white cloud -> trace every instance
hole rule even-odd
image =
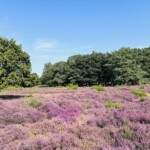
[[[143,45],[139,46],[133,47],[136,48],[141,48],[139,49],[150,47],[145,45],[144,47],[144,45],[142,46]]]
[[[48,49],[57,48],[58,42],[54,41],[45,40],[39,39],[41,40],[37,40],[35,43],[35,49]]]

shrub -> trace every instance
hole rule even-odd
[[[69,84],[67,87],[67,89],[71,90],[75,90],[78,89],[78,85],[73,84]]]
[[[95,85],[90,87],[92,88],[90,89],[94,89],[98,91],[104,91],[104,87],[101,85],[97,85],[99,86]]]
[[[140,97],[141,99],[139,100],[144,101],[146,99],[147,95],[147,93],[136,89],[130,89],[130,92]]]
[[[122,103],[120,102],[113,102],[112,100],[108,100],[105,105],[107,108],[112,109],[117,109],[122,107]]]
[[[29,100],[27,104],[32,107],[34,108],[38,108],[43,105],[42,101],[38,101],[33,98]]]

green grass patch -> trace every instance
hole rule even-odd
[[[141,86],[138,88],[143,89],[145,88],[144,85],[139,85]]]
[[[111,100],[108,100],[105,105],[107,108],[113,110],[114,109],[118,109],[122,107],[122,103],[120,102],[115,102]]]
[[[126,139],[131,141],[133,138],[132,134],[132,130],[131,127],[127,126],[124,128],[124,136],[122,136]]]
[[[141,101],[145,101],[146,97],[148,96],[146,92],[140,90],[134,89],[130,89],[130,91],[131,93],[136,95],[139,96]]]
[[[95,85],[90,87],[92,88],[90,89],[93,89],[99,91],[104,91],[104,87],[101,85]]]
[[[36,100],[33,98],[31,98],[27,103],[28,106],[30,106],[34,108],[38,108],[43,105],[43,102],[38,100]]]
[[[78,85],[73,84],[69,84],[67,87],[68,90],[74,90],[78,89]]]
[[[7,91],[16,90],[20,90],[24,88],[17,86],[7,86],[9,87],[5,87],[5,88],[1,90]]]

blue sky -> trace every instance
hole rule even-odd
[[[0,0],[0,36],[10,39],[12,38],[16,40],[17,43],[22,45],[23,50],[27,52],[30,56],[31,61],[32,65],[32,71],[37,73],[41,76],[45,63],[50,62],[54,63],[58,61],[65,60],[71,55],[80,54],[87,54],[93,51],[103,52],[107,52],[115,50],[121,47],[138,47],[140,48],[150,46],[150,0]]]

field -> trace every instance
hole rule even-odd
[[[104,87],[103,91],[98,91],[89,87],[81,87],[75,90],[70,90],[66,88],[30,88],[1,91],[0,96],[0,150],[74,150],[150,150],[150,85],[146,85],[144,86],[120,87]]]

